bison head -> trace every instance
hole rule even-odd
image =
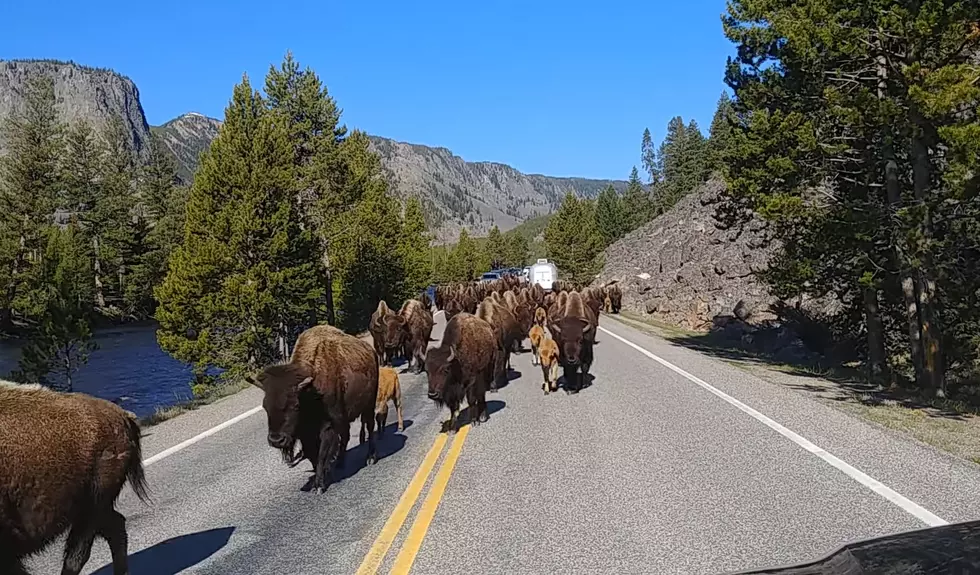
[[[452,385],[458,378],[460,366],[456,351],[452,345],[447,350],[441,347],[429,349],[426,354],[425,367],[428,379],[428,397],[440,403],[444,400],[447,388]]]
[[[291,363],[266,367],[254,377],[247,376],[245,380],[264,391],[263,406],[267,414],[268,424],[267,440],[270,446],[281,451],[285,461],[290,462],[294,459],[293,453],[296,441],[300,417],[300,400],[302,395],[312,388],[313,374],[311,366],[304,363]]]
[[[551,329],[560,347],[560,356],[567,365],[575,366],[579,364],[582,349],[585,338],[593,327],[586,319],[577,317],[564,317],[558,322],[552,325]]]

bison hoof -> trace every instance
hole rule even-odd
[[[377,454],[373,454],[366,457],[366,464],[369,465],[373,465],[377,463]]]
[[[326,491],[326,487],[322,486],[316,486],[313,491],[316,495],[321,495],[325,493]]]
[[[482,422],[484,423],[488,421],[489,417],[488,413],[482,413],[478,418],[477,422]]]

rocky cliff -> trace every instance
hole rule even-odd
[[[627,182],[573,178],[561,178],[538,175],[526,175],[507,165],[493,162],[467,162],[447,149],[407,143],[371,136],[371,147],[380,157],[389,180],[400,197],[420,197],[426,205],[432,222],[438,230],[439,240],[454,240],[463,226],[478,235],[484,235],[495,223],[503,232],[528,219],[555,211],[567,190],[584,197],[592,197],[609,184],[623,191]]]
[[[754,276],[755,272],[764,270],[775,247],[764,240],[764,222],[756,219],[744,226],[725,229],[715,217],[715,209],[725,186],[721,181],[711,180],[683,199],[668,212],[609,246],[605,253],[606,262],[599,279],[602,283],[618,279],[624,293],[624,308],[650,315],[663,322],[692,330],[708,330],[716,316],[735,316],[754,323],[774,318],[768,308],[777,301]]]
[[[371,147],[379,155],[394,192],[401,199],[420,197],[438,241],[454,241],[463,227],[478,235],[485,234],[494,223],[505,231],[532,217],[552,212],[560,203],[562,197],[568,190],[580,196],[592,197],[610,183],[620,190],[625,190],[626,182],[577,178],[559,178],[540,175],[526,175],[505,164],[486,162],[467,162],[447,149],[400,142],[372,135]],[[140,104],[138,90],[132,81],[110,70],[90,68],[69,62],[39,61],[0,61],[0,121],[23,108],[26,83],[30,77],[47,76],[53,79],[60,119],[67,123],[87,121],[98,131],[103,131],[112,117],[121,118],[132,135],[132,147],[143,159],[148,154],[151,133],[162,140],[177,158],[180,178],[186,183],[191,183],[201,155],[217,134],[221,124],[219,120],[194,113],[183,114],[161,126],[148,127]]]
[[[15,61],[0,61],[0,122],[23,109],[27,85],[30,78],[47,77],[53,81],[57,109],[60,121],[71,124],[86,120],[97,132],[104,132],[111,118],[120,118],[131,138],[129,144],[136,155],[142,158],[148,157],[150,132],[140,101],[138,89],[132,80],[110,70],[87,67],[73,63],[47,60],[19,60]],[[0,149],[4,146],[0,134]]]
[[[188,184],[192,183],[194,172],[198,164],[200,155],[217,135],[221,124],[219,120],[192,112],[180,116],[161,126],[151,127],[151,132],[161,140],[174,155],[178,164],[178,174],[182,181]]]

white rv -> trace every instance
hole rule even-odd
[[[557,267],[546,259],[538,259],[530,268],[529,281],[532,285],[537,284],[541,286],[545,291],[552,291],[553,281],[557,280]]]

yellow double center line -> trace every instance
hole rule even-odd
[[[447,433],[440,433],[407,487],[356,573],[356,575],[374,575],[380,567],[386,555],[419,497],[448,440]],[[446,456],[414,520],[390,571],[391,575],[403,575],[409,572],[423,541],[444,493],[471,426],[467,424],[457,432]]]

